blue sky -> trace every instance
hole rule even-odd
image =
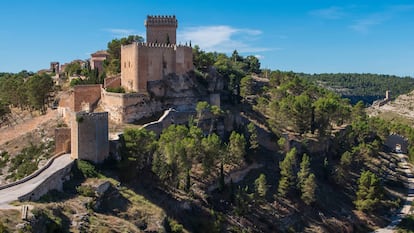
[[[256,55],[260,60],[263,68],[310,73],[339,72],[373,73],[392,74],[404,76],[414,76],[414,1],[387,1],[383,0],[369,1],[286,1],[245,0],[233,1],[168,1],[154,0],[148,1],[94,0],[51,1],[47,0],[16,0],[0,2],[0,72],[17,72],[24,69],[34,71],[48,67],[51,61],[68,62],[75,59],[87,59],[91,53],[105,48],[110,40],[133,34],[145,36],[144,21],[147,15],[176,15],[179,22],[177,33],[177,41],[183,43],[191,41],[193,45],[198,44],[203,50],[230,53],[236,49],[243,55]]]

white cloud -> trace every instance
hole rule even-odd
[[[374,26],[379,25],[395,17],[396,15],[401,14],[405,12],[409,12],[414,10],[414,5],[392,5],[387,7],[382,11],[370,14],[357,20],[355,20],[353,24],[348,27],[356,31],[364,33],[368,32],[370,28]]]
[[[309,13],[314,16],[326,19],[332,19],[330,20],[340,19],[344,17],[346,15],[342,7],[340,7],[332,6],[332,7],[321,9],[314,10],[310,12]]]
[[[365,33],[366,32],[373,26],[378,25],[384,22],[389,19],[389,16],[384,15],[380,14],[369,15],[368,17],[356,20],[353,24],[349,26],[350,28],[356,31]]]
[[[253,29],[235,28],[230,26],[224,25],[218,25],[214,26],[206,26],[185,28],[178,37],[183,39],[185,41],[190,41],[194,45],[199,45],[202,50],[210,51],[214,51],[228,53],[236,50],[240,52],[259,52],[271,50],[270,48],[260,47],[251,44],[252,41],[257,40],[262,33],[262,31]]]

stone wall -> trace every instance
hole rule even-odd
[[[79,112],[72,118],[71,129],[71,157],[74,159],[81,159],[90,161],[95,163],[99,163],[104,161],[108,157],[109,153],[108,128],[108,112],[92,113],[83,112]]]
[[[155,101],[151,101],[149,96],[145,94],[137,93],[118,93],[106,92],[103,88],[101,94],[101,105],[104,110],[105,111],[109,112],[109,119],[117,123],[130,123],[143,117],[149,117],[162,110],[162,103]]]
[[[162,130],[167,128],[172,124],[186,124],[188,121],[190,117],[195,117],[196,113],[195,111],[190,111],[180,112],[171,108],[167,110],[166,110],[162,116],[160,117],[158,121],[148,123],[143,126],[146,130],[152,131],[159,135],[162,133]]]
[[[162,44],[133,43],[133,44],[122,46],[121,51],[121,84],[127,91],[138,92],[147,92],[147,82],[150,81],[160,80],[165,76],[172,73],[179,75],[183,75],[193,69],[193,65],[192,48],[187,46],[182,46]]]
[[[109,77],[104,79],[104,83],[103,87],[106,88],[111,88],[120,87],[121,85],[121,76],[119,75],[111,77]]]
[[[96,84],[94,85],[77,85],[73,87],[73,93],[71,96],[72,100],[71,102],[71,106],[70,106],[72,111],[76,112],[84,110],[88,110],[88,111],[94,107],[97,103],[101,97],[101,86],[100,84]],[[89,110],[84,108],[89,108]]]
[[[71,129],[66,127],[62,128],[56,128],[55,131],[55,153],[57,153],[66,152],[64,153],[70,152],[70,147],[71,147],[70,143],[71,137]]]
[[[55,190],[62,191],[64,181],[69,179],[69,175],[71,171],[72,165],[73,167],[73,162],[67,166],[55,172],[49,176],[39,184],[37,185],[35,189],[28,193],[19,197],[18,200],[21,201],[34,201],[40,199],[40,198],[51,190]]]

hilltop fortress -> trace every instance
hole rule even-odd
[[[64,98],[60,101],[58,110],[71,128],[71,134],[68,129],[59,131],[59,142],[56,146],[61,149],[65,148],[67,153],[70,147],[72,158],[86,159],[96,162],[102,162],[108,155],[108,137],[103,137],[102,134],[108,134],[108,120],[117,123],[131,123],[139,120],[144,117],[152,117],[168,109],[174,108],[179,112],[192,114],[198,101],[207,101],[211,104],[220,105],[220,92],[224,86],[218,78],[211,78],[209,82],[200,83],[194,73],[193,57],[191,45],[183,45],[177,44],[176,33],[178,22],[175,16],[148,16],[144,24],[147,30],[146,35],[147,39],[146,43],[138,42],[121,46],[121,74],[105,79],[104,84],[86,85],[78,85],[74,86],[68,98]],[[95,68],[102,68],[103,62],[107,54],[104,50],[92,54],[91,62]],[[123,87],[126,93],[117,93],[109,91],[109,89]],[[171,113],[177,116],[176,122],[189,118],[179,113]],[[98,113],[97,109],[107,114]],[[215,77],[214,71],[210,76]],[[100,148],[95,152],[93,148]]]
[[[145,25],[147,29],[146,35],[147,43],[135,43],[121,47],[121,84],[127,91],[134,92],[147,92],[147,82],[152,81],[161,80],[165,76],[169,74],[183,75],[194,69],[193,68],[192,48],[190,46],[176,45],[176,29],[178,25],[177,19],[173,16],[168,16],[164,17],[158,16],[148,16]]]

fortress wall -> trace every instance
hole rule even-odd
[[[55,131],[55,153],[66,152],[64,153],[70,152],[71,131],[71,129],[67,127],[63,127],[65,128],[56,128]]]
[[[121,76],[118,75],[118,76],[109,77],[104,79],[104,83],[103,87],[106,88],[113,88],[121,86]]]
[[[71,155],[73,159],[81,159],[91,161],[95,163],[99,163],[104,161],[108,157],[109,153],[108,128],[108,113],[106,112],[94,113],[78,112],[75,117],[72,118],[71,145]]]
[[[83,110],[83,106],[87,105],[87,107],[91,107],[98,102],[101,97],[101,86],[100,84],[97,84],[93,85],[78,85],[74,86],[73,91],[73,96],[72,109],[76,112]]]
[[[176,49],[176,72],[179,76],[180,75],[187,73],[189,71],[194,69],[193,64],[193,58],[192,49],[191,47],[183,46],[178,46]]]
[[[156,104],[150,101],[148,96],[146,94],[134,93],[116,93],[106,92],[103,88],[102,93],[101,103],[104,110],[105,111],[109,112],[109,119],[113,121],[118,123],[127,122],[132,122],[145,116],[151,116],[154,112],[159,111],[160,107]]]
[[[138,44],[136,43],[132,43],[132,44],[121,46],[121,86],[122,86],[128,91],[133,91],[137,92],[139,90],[138,75],[138,48],[137,50]]]
[[[63,168],[55,172],[48,177],[39,184],[35,189],[28,193],[19,197],[18,198],[19,201],[33,201],[37,200],[51,190],[57,190],[62,191],[64,181],[69,179],[69,175],[74,162],[72,161],[70,164]]]

